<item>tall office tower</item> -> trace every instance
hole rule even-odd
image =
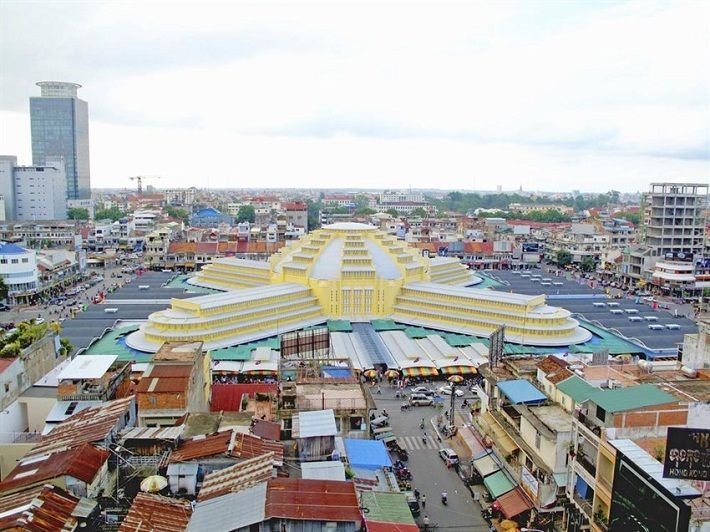
[[[66,166],[67,199],[89,199],[91,194],[89,154],[88,103],[77,97],[77,90],[82,86],[74,83],[44,81],[36,83],[41,89],[41,97],[30,97],[31,134],[32,138],[32,157],[34,166],[45,166],[48,159],[63,158]]]

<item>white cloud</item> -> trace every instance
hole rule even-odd
[[[227,3],[190,4],[128,3],[77,4],[82,25],[52,4],[42,4],[46,11],[13,4],[0,7],[17,24],[0,26],[3,69],[12,81],[2,99],[0,151],[26,153],[29,148],[26,109],[34,80],[52,78],[80,81],[91,112],[92,182],[103,187],[134,173],[158,173],[187,185],[209,173],[211,186],[283,186],[294,183],[323,186],[424,186],[493,188],[496,183],[508,187],[603,190],[612,187],[636,190],[656,179],[710,179],[710,9],[706,2],[642,2],[614,4],[502,3]],[[15,142],[20,131],[25,143]]]

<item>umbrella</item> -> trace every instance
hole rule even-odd
[[[452,383],[459,383],[463,382],[464,378],[460,375],[451,375],[447,380]]]
[[[168,484],[167,478],[157,475],[152,475],[147,477],[141,482],[140,487],[142,491],[152,493],[156,493],[160,491],[165,488]]]
[[[500,528],[504,529],[505,530],[514,530],[518,528],[518,527],[517,523],[511,520],[504,520],[499,523]]]
[[[394,369],[390,369],[384,374],[388,377],[394,378],[399,376],[399,371]]]
[[[371,370],[366,370],[364,373],[365,377],[372,378],[376,377],[377,375],[377,371],[373,369],[369,369]]]

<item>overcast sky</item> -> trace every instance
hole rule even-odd
[[[612,188],[624,191],[646,190],[651,180],[710,182],[710,1],[636,2],[503,1],[450,3],[372,2],[231,2],[217,3],[0,1],[0,154],[17,154],[22,164],[31,164],[28,97],[39,94],[39,79],[82,83],[81,98],[89,102],[92,186],[131,186],[127,175],[161,175],[156,186],[265,187],[428,187],[460,189],[513,189],[606,191]]]

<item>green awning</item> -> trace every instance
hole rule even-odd
[[[352,326],[350,321],[346,320],[328,320],[327,325],[329,332],[352,332]]]
[[[494,499],[510,491],[515,487],[506,475],[504,471],[501,470],[483,479],[485,487]]]
[[[386,319],[373,319],[370,323],[374,330],[378,332],[384,331],[397,330],[403,330],[406,328],[404,325],[398,324],[392,320]]]
[[[405,334],[410,338],[414,339],[418,339],[425,338],[433,333],[423,328],[417,327],[407,327],[405,330]]]

